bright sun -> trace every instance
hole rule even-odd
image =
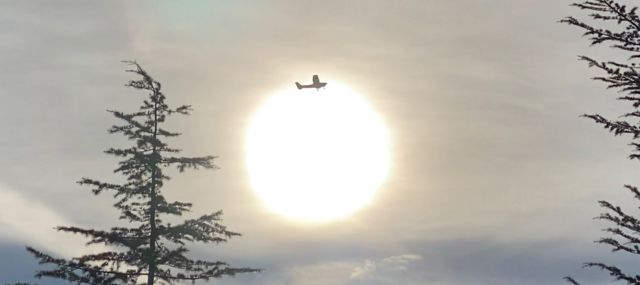
[[[247,163],[253,188],[269,209],[291,219],[320,222],[345,217],[368,203],[387,174],[389,166],[389,142],[384,124],[365,99],[342,84],[331,82],[324,90],[307,89],[299,90],[294,88],[283,90],[270,97],[253,116],[247,134]]]

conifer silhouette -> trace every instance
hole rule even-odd
[[[240,234],[228,230],[220,223],[223,212],[219,211],[175,224],[164,222],[161,218],[171,216],[178,217],[191,210],[192,203],[167,200],[162,191],[164,182],[170,178],[164,172],[169,167],[175,167],[181,172],[188,169],[215,169],[214,156],[192,157],[178,156],[180,149],[170,147],[165,141],[180,134],[163,128],[166,119],[174,115],[188,115],[192,109],[189,105],[172,108],[167,105],[160,83],[154,79],[136,62],[126,61],[133,68],[126,71],[139,76],[138,80],[130,80],[125,86],[148,92],[148,96],[136,112],[108,111],[124,123],[110,127],[109,133],[125,135],[134,144],[127,148],[109,148],[105,153],[122,158],[114,172],[127,178],[125,183],[117,184],[83,177],[78,183],[89,187],[95,195],[108,191],[116,201],[114,205],[120,212],[120,219],[130,222],[130,227],[114,227],[109,230],[86,229],[72,226],[59,226],[57,230],[81,235],[88,238],[88,244],[104,244],[109,251],[67,259],[57,258],[31,247],[26,249],[49,268],[37,271],[36,278],[48,277],[56,278],[79,284],[172,284],[182,281],[206,280],[243,273],[260,271],[249,267],[234,268],[222,261],[193,260],[187,256],[187,242],[220,243]]]
[[[633,139],[630,145],[635,149],[628,157],[633,160],[640,159],[640,92],[640,74],[636,63],[640,57],[640,19],[636,13],[637,7],[629,8],[617,1],[611,0],[591,0],[571,5],[588,12],[590,18],[599,22],[600,26],[595,26],[581,21],[573,17],[566,17],[560,21],[584,30],[584,36],[588,37],[592,45],[609,44],[612,49],[622,54],[626,54],[628,58],[627,62],[611,61],[599,61],[586,56],[579,56],[580,60],[587,62],[589,66],[600,70],[604,75],[592,79],[604,82],[608,88],[618,90],[622,95],[616,99],[630,102],[634,110],[621,116],[619,120],[610,120],[598,114],[588,114],[582,115],[601,125],[615,135],[630,135]],[[640,255],[640,219],[629,214],[620,207],[605,201],[599,201],[600,206],[606,210],[597,218],[612,224],[604,230],[608,235],[595,242],[609,246],[614,252],[621,251],[633,254]],[[640,285],[640,273],[628,273],[615,266],[599,262],[587,262],[584,266],[604,270],[616,280],[628,284]],[[625,184],[624,188],[629,191],[636,199],[640,200],[640,192],[637,187]],[[570,277],[565,277],[566,281],[574,285],[580,285],[577,281]]]

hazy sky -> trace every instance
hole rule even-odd
[[[195,110],[191,117],[178,119],[170,124],[185,134],[174,142],[189,154],[218,154],[221,170],[193,172],[175,176],[165,190],[170,198],[195,201],[194,215],[224,209],[226,226],[245,235],[220,246],[194,246],[194,255],[267,270],[262,273],[217,280],[213,284],[321,285],[355,285],[560,284],[563,276],[572,275],[588,284],[607,284],[607,275],[580,269],[581,262],[599,260],[631,265],[631,259],[593,244],[603,225],[590,219],[599,213],[598,198],[623,203],[630,198],[621,185],[638,183],[637,166],[626,159],[628,138],[616,138],[578,115],[596,112],[612,117],[630,109],[614,100],[615,93],[588,79],[595,74],[576,60],[578,53],[606,59],[610,52],[605,48],[590,48],[578,30],[556,22],[565,15],[583,15],[568,6],[570,1],[513,0],[405,1],[23,1],[0,2],[0,195],[0,283],[30,280],[38,265],[24,250],[25,243],[65,256],[82,252],[80,239],[51,230],[56,225],[75,225],[108,228],[118,219],[109,195],[95,197],[74,182],[83,177],[110,179],[116,160],[101,153],[108,147],[127,144],[125,140],[105,132],[116,121],[105,109],[134,110],[143,96],[123,85],[130,77],[120,60],[136,59],[162,84],[171,105],[192,104]],[[327,81],[340,80],[366,96],[388,125],[392,143],[392,171],[373,202],[351,217],[328,224],[311,226],[291,222],[267,211],[250,188],[244,162],[245,129],[252,114],[271,93],[317,73]]]

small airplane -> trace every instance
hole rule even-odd
[[[309,85],[301,85],[300,83],[296,82],[295,83],[298,89],[309,88],[315,88],[318,90],[321,88],[325,87],[327,84],[326,82],[320,82],[318,75],[313,75],[313,83]]]

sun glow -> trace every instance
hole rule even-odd
[[[323,90],[290,88],[279,92],[270,97],[253,116],[247,132],[247,164],[253,189],[270,210],[292,219],[308,221],[327,221],[347,216],[367,204],[372,198],[387,174],[389,166],[389,143],[386,130],[380,118],[372,109],[365,99],[342,84],[332,82]]]

